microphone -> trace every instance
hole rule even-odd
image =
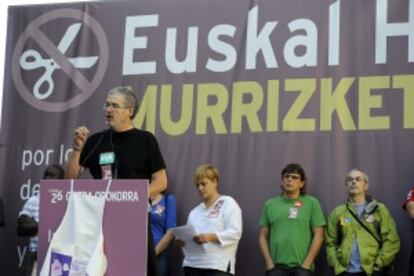
[[[94,146],[90,152],[88,153],[87,154],[83,161],[80,165],[81,167],[85,167],[84,166],[89,159],[96,150],[98,146],[102,143],[104,137],[107,132],[112,131],[110,128],[109,129],[105,129],[102,133],[98,141]]]
[[[114,155],[113,175],[113,179],[117,179],[118,177],[118,168],[117,159],[115,151],[115,147],[113,141],[113,132],[112,128],[109,128],[110,141],[111,149]]]

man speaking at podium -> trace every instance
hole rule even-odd
[[[86,126],[81,126],[75,129],[74,134],[73,152],[69,157],[66,170],[66,178],[75,179],[87,168],[95,179],[149,179],[149,197],[154,196],[163,191],[167,188],[167,178],[165,168],[165,164],[158,145],[156,138],[149,132],[137,129],[133,125],[132,121],[138,109],[137,99],[131,87],[116,87],[109,91],[103,107],[109,129],[94,134],[89,137],[89,131]],[[151,230],[149,226],[148,235],[148,276],[156,276],[156,259],[152,239]]]

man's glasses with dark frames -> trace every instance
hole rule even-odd
[[[290,178],[293,180],[300,180],[301,178],[301,176],[296,174],[285,174],[284,173],[283,178],[287,180]]]
[[[103,110],[105,110],[110,107],[115,110],[127,108],[129,108],[129,106],[123,106],[119,104],[115,103],[113,103],[105,102],[103,105]]]

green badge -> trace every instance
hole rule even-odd
[[[115,156],[114,152],[105,152],[100,154],[99,163],[101,165],[106,165],[115,163]]]

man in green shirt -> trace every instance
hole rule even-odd
[[[288,164],[282,171],[281,176],[282,184],[281,182],[282,195],[267,200],[263,208],[260,220],[260,228],[259,245],[266,264],[266,276],[305,276],[312,275],[314,267],[313,262],[318,253],[323,242],[325,219],[319,202],[316,198],[306,194],[306,176],[302,167],[298,164]]]

